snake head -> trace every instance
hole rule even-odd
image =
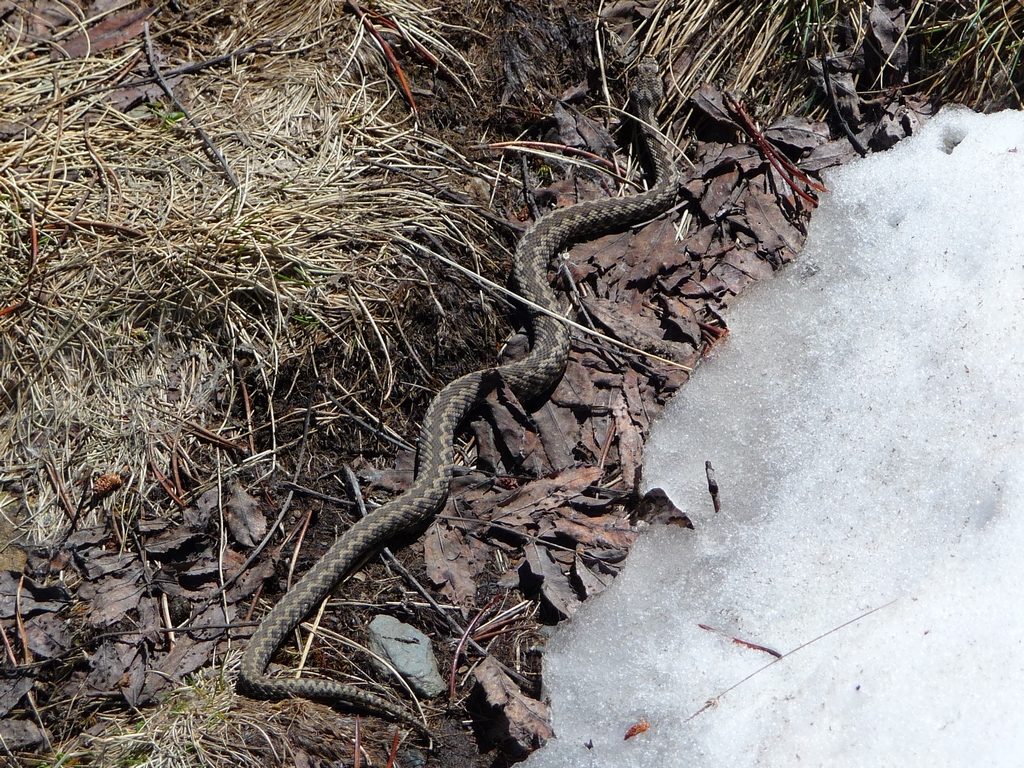
[[[643,56],[639,62],[630,89],[630,95],[638,114],[644,115],[652,113],[660,103],[664,95],[664,90],[659,70],[659,66],[655,58],[651,56]]]

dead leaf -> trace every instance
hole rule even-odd
[[[785,253],[782,260],[790,262],[802,246],[803,238],[794,225],[783,213],[775,196],[759,190],[752,189],[743,199],[748,225],[762,248],[765,253],[779,254]],[[757,279],[763,279],[771,275],[772,269],[761,269],[753,276]]]
[[[643,439],[636,426],[632,421],[629,415],[624,395],[620,392],[612,408],[612,412],[616,431],[620,470],[626,491],[631,493],[638,488],[639,484],[643,458]]]
[[[106,695],[119,691],[137,675],[132,675],[132,668],[137,667],[140,673],[145,664],[139,647],[136,643],[117,640],[106,640],[89,658],[90,671],[85,681],[85,690],[88,695]]]
[[[548,706],[542,702],[525,696],[501,669],[493,658],[487,657],[480,662],[474,670],[474,676],[484,692],[487,702],[501,711],[508,722],[508,734],[525,751],[531,751],[540,747],[554,735],[549,723],[550,719],[550,711]]]
[[[580,426],[576,416],[570,409],[558,407],[550,401],[546,401],[539,409],[531,415],[541,444],[551,470],[559,472],[574,464],[573,449],[579,441]]]
[[[740,180],[740,169],[732,165],[710,178],[706,190],[699,203],[702,211],[708,219],[713,222],[721,218],[722,213],[733,198]]]
[[[130,575],[106,577],[94,582],[83,584],[78,591],[79,599],[87,601],[90,609],[87,619],[89,625],[95,627],[108,626],[124,618],[128,612],[137,609],[146,589],[139,583],[142,579],[141,568],[136,567],[134,574]]]
[[[570,618],[581,604],[566,576],[552,558],[550,553],[546,547],[539,547],[533,543],[529,543],[524,550],[525,559],[523,567],[528,568],[539,588],[544,599],[564,617]],[[529,584],[530,580],[521,573],[521,583]]]
[[[505,526],[516,527],[533,521],[548,511],[556,510],[566,505],[569,499],[581,494],[584,489],[597,482],[602,474],[602,469],[595,467],[574,467],[566,470],[550,478],[543,478],[529,483],[518,489],[505,500],[494,506],[491,521]]]
[[[217,510],[220,499],[220,486],[214,485],[198,497],[194,505],[186,508],[183,515],[184,521],[189,528],[199,531],[206,528],[213,514]]]
[[[437,519],[429,528],[424,538],[424,555],[427,577],[446,597],[465,611],[474,605],[477,588],[476,579],[482,573],[488,559],[488,554],[482,544],[472,537],[468,537],[460,530],[449,526]]]
[[[704,84],[691,98],[691,102],[694,107],[716,122],[739,130],[739,126],[734,121],[731,114],[725,105],[722,92],[710,84]]]
[[[28,619],[24,624],[29,648],[36,657],[46,659],[58,657],[71,647],[71,634],[65,619],[53,613],[46,613]]]
[[[33,679],[27,674],[23,676],[11,677],[0,677],[0,717],[5,717],[18,703],[21,699],[33,686]]]
[[[624,735],[624,740],[628,740],[640,734],[645,732],[650,728],[650,724],[644,720],[640,720],[629,728]]]
[[[688,516],[675,506],[664,490],[660,488],[653,488],[646,492],[637,504],[631,516],[632,521],[643,521],[653,524],[662,524],[693,529],[693,525]]]
[[[137,698],[139,704],[150,701],[156,694],[175,685],[187,676],[209,661],[211,653],[227,632],[226,626],[234,621],[237,613],[236,606],[230,604],[225,608],[219,605],[211,605],[195,617],[180,631],[174,648],[169,652],[156,655],[145,673],[145,679]]]
[[[585,565],[578,553],[573,562],[572,574],[576,582],[578,591],[587,599],[601,593],[613,582],[613,577],[609,575],[596,573]]]
[[[120,572],[137,563],[138,559],[136,553],[108,550],[98,547],[94,547],[83,553],[82,558],[86,575],[89,580],[95,580],[104,576]]]
[[[559,534],[587,547],[616,550],[624,553],[629,551],[636,537],[636,533],[629,525],[627,520],[614,515],[589,516],[571,513],[567,516],[556,518],[551,526],[550,530],[541,529],[539,535],[546,537],[552,532]]]
[[[570,358],[563,375],[550,397],[551,403],[580,411],[582,416],[589,412],[596,401],[595,388],[590,371],[582,365],[578,359]]]
[[[804,117],[790,115],[782,118],[764,131],[764,137],[785,151],[787,155],[794,159],[805,156],[828,141],[829,133],[826,125],[819,122],[812,122]]]
[[[81,58],[123,45],[142,35],[144,22],[157,10],[151,7],[112,13],[99,22],[89,27],[85,31],[71,37],[64,43],[56,45],[50,57],[54,60],[62,58]]]
[[[0,741],[8,752],[14,752],[27,750],[40,744],[47,740],[46,734],[32,721],[21,719],[11,719],[5,718],[0,720]]]
[[[267,530],[267,520],[261,511],[259,502],[252,496],[237,482],[232,482],[228,489],[228,493],[225,503],[225,516],[229,530],[234,539],[244,547],[254,547],[261,541]]]
[[[903,4],[903,0],[874,0],[868,18],[871,35],[878,46],[880,54],[879,68],[884,85],[894,85],[906,82],[909,59],[909,43],[906,35],[907,11]]]
[[[30,578],[25,577],[23,584],[19,575],[4,571],[0,575],[0,618],[13,618],[20,603],[20,614],[23,619],[42,613],[58,611],[64,608],[71,599],[65,587],[58,585],[49,587],[39,586]]]
[[[496,443],[507,471],[512,472],[520,471],[532,475],[541,475],[551,470],[542,445],[529,417],[511,391],[504,387],[488,395],[489,413],[495,433]]]
[[[147,552],[154,555],[168,554],[186,547],[202,537],[204,533],[191,528],[186,525],[177,525],[156,536],[145,541],[144,546]]]

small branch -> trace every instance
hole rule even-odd
[[[176,97],[158,67],[152,44],[148,21],[143,26],[146,56],[157,83],[171,101],[177,110],[183,113],[203,143],[206,150],[216,162],[220,165],[233,188],[237,190],[241,187],[239,181],[222,154],[210,138],[188,110]]]
[[[841,113],[828,69],[828,57],[822,56],[820,61],[826,96],[831,110],[834,116],[840,124],[851,145],[862,157],[868,154],[866,149],[853,132],[850,126]]]
[[[391,47],[377,30],[373,23],[367,15],[354,0],[347,0],[345,6],[359,17],[361,22],[379,46],[393,73],[397,82],[399,89],[413,114],[418,116],[418,109],[409,82],[396,57]]]
[[[721,510],[719,494],[719,487],[715,475],[714,469],[710,461],[705,461],[705,467],[708,489],[712,499],[714,511],[717,515]]]
[[[742,103],[726,92],[724,98],[725,104],[734,115],[749,138],[754,141],[765,157],[796,195],[813,208],[819,204],[816,196],[799,187],[795,180],[799,181],[812,190],[818,192],[828,191],[823,185],[813,180],[774,147],[757,127]]]
[[[454,702],[455,697],[457,672],[459,659],[467,642],[471,639],[471,636],[486,613],[501,599],[501,595],[495,595],[484,608],[479,611],[469,624],[461,635],[453,654],[449,680],[449,702]]]

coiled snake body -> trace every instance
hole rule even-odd
[[[355,523],[272,609],[249,640],[241,664],[237,690],[251,697],[269,699],[302,697],[383,716],[406,724],[429,736],[427,729],[408,712],[385,699],[354,686],[320,679],[270,677],[265,671],[274,653],[296,626],[327,596],[337,583],[358,567],[364,559],[396,536],[418,530],[431,521],[448,496],[454,461],[453,436],[473,406],[501,381],[522,401],[533,401],[549,392],[563,374],[569,350],[569,335],[565,324],[554,316],[531,310],[532,344],[528,356],[518,361],[464,375],[442,389],[429,406],[421,433],[418,474],[409,490]],[[650,58],[644,58],[632,83],[631,98],[642,141],[652,161],[658,182],[648,192],[630,197],[589,201],[554,211],[538,220],[521,239],[515,252],[514,277],[522,296],[556,315],[561,311],[547,277],[549,260],[574,242],[597,237],[655,217],[673,206],[677,192],[671,165],[652,131],[653,114],[663,95],[657,64]]]

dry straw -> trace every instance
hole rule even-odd
[[[332,2],[212,5],[195,12],[192,22],[176,29],[153,28],[151,50],[193,122],[165,94],[152,89],[149,103],[124,113],[113,104],[131,90],[112,86],[148,73],[138,36],[100,55],[51,60],[27,31],[8,30],[14,41],[0,57],[0,309],[0,455],[0,483],[18,490],[33,538],[51,541],[81,512],[84,525],[97,513],[86,502],[95,477],[120,472],[127,484],[105,504],[118,521],[132,521],[147,499],[166,498],[155,479],[162,472],[173,489],[183,474],[199,489],[225,457],[201,430],[249,448],[229,471],[265,474],[275,468],[281,417],[267,401],[287,365],[325,347],[324,376],[343,379],[349,408],[395,417],[397,380],[439,347],[438,337],[474,332],[449,318],[463,303],[438,290],[432,248],[479,271],[499,252],[491,225],[472,207],[440,199],[437,188],[464,189],[469,179],[487,174],[448,145],[419,131],[391,81],[377,46],[354,15]],[[454,31],[430,11],[411,2],[385,2],[374,7],[465,82],[473,83],[469,65],[443,40]],[[169,77],[182,61],[249,48],[266,39],[274,43],[188,79]],[[411,295],[435,308],[436,335],[423,339],[402,300]],[[197,136],[200,126],[238,179],[237,189]],[[324,395],[313,403],[327,420],[342,418]],[[243,404],[243,376],[249,393],[265,404],[255,414]],[[463,284],[462,297],[479,292]]]

